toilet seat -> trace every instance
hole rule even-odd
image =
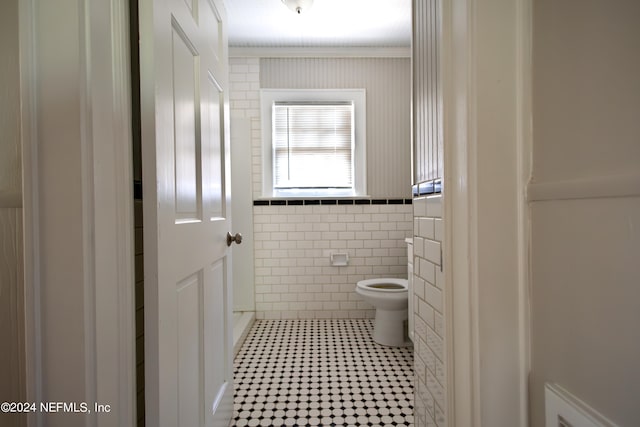
[[[357,282],[357,288],[371,292],[390,293],[399,293],[408,291],[408,279],[386,278],[378,278],[363,280]]]

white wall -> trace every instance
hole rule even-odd
[[[254,270],[254,244],[252,236],[254,231],[252,211],[253,207],[251,178],[251,118],[241,117],[237,114],[231,121],[231,166],[232,188],[232,221],[233,233],[241,233],[243,237],[242,244],[233,246],[232,268],[233,274],[233,312],[255,311]]]
[[[25,386],[23,299],[24,286],[22,252],[22,182],[20,126],[18,22],[18,0],[8,0],[0,3],[0,54],[3,58],[0,62],[0,344],[0,390],[0,402],[24,401],[26,397]],[[0,414],[0,424],[8,426],[26,425],[26,416],[22,414]]]
[[[533,182],[530,186],[532,233],[532,362],[531,393],[532,427],[544,426],[544,382],[556,382],[620,426],[637,426],[640,416],[637,397],[640,393],[640,341],[638,333],[640,322],[640,161],[640,68],[640,3],[630,0],[605,1],[565,1],[541,0],[533,2],[533,89],[534,109]]]
[[[19,95],[19,61],[18,38],[18,0],[8,0],[1,3],[0,8],[0,52],[2,56],[0,63],[0,178],[0,197],[2,201],[12,194],[19,197],[12,197],[11,205],[20,199],[22,181],[21,176],[20,112]],[[9,204],[8,200],[3,204]]]

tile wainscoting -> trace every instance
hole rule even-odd
[[[444,239],[444,226],[442,211],[442,194],[433,194],[425,197],[418,197],[413,200],[414,213],[413,236],[414,267],[413,288],[413,298],[414,306],[410,308],[410,315],[414,316],[414,341],[415,395],[415,427],[428,426],[444,427],[446,423],[446,392],[447,388],[445,360],[445,346],[444,275],[442,269],[442,255],[441,246]]]
[[[262,319],[297,318],[365,318],[373,316],[374,310],[370,305],[361,300],[354,290],[357,281],[377,277],[407,278],[407,250],[404,238],[412,236],[413,208],[409,200],[400,199],[402,204],[389,203],[386,199],[384,204],[324,204],[272,203],[266,205],[254,203],[254,222],[256,317]],[[349,261],[348,266],[332,266],[329,259],[332,253],[348,253]]]

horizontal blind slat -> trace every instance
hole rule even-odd
[[[351,188],[353,184],[353,105],[343,103],[318,105],[311,103],[275,103],[273,109],[274,179],[276,188],[307,188],[330,187]]]

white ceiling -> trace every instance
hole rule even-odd
[[[228,18],[229,44],[233,47],[393,47],[409,47],[411,38],[411,0],[315,0],[311,8],[299,16],[289,9],[279,0],[229,0],[225,2]]]

